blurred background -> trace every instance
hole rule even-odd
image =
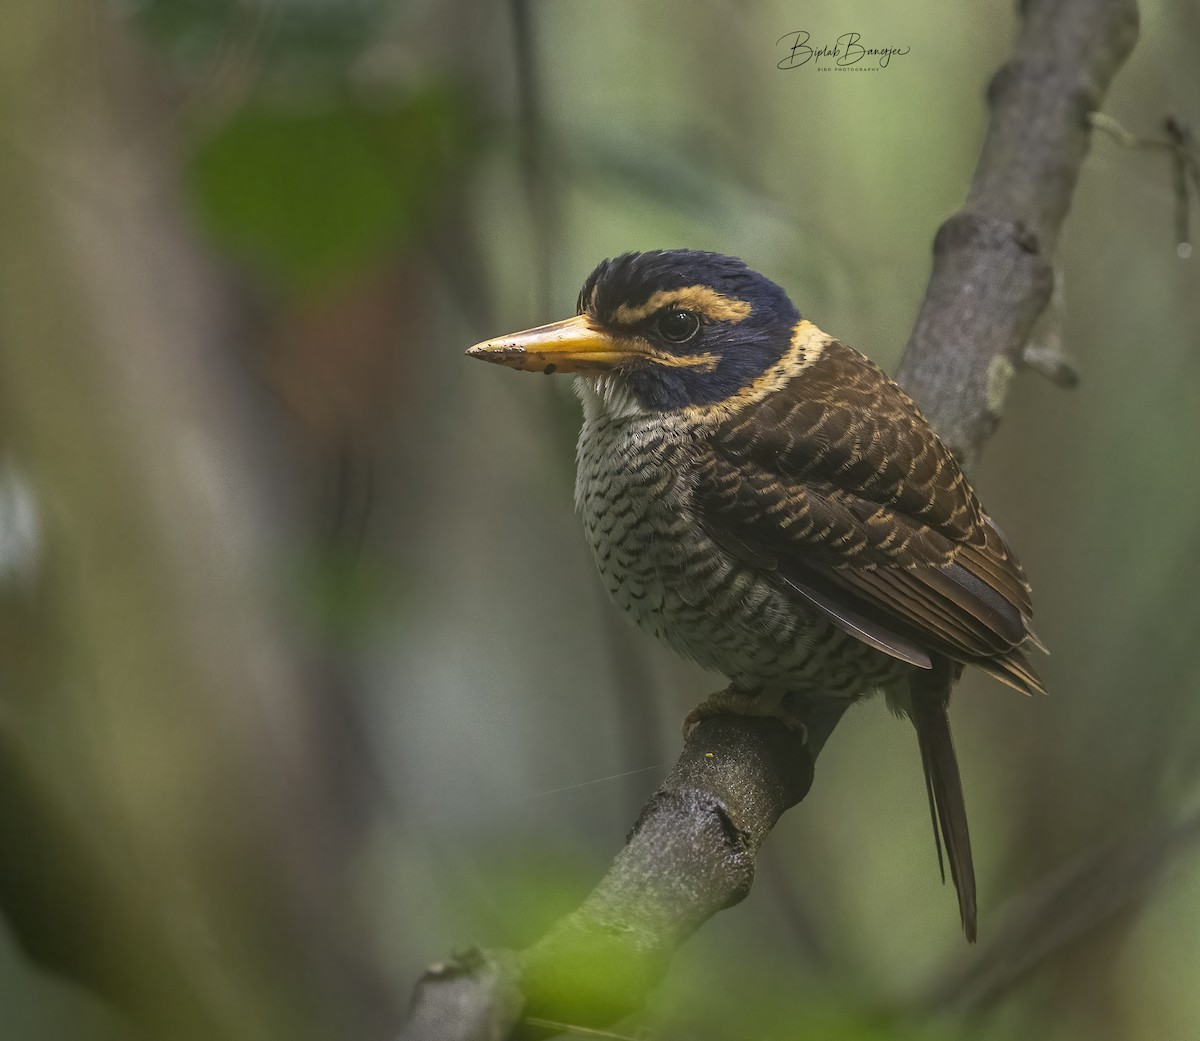
[[[1015,41],[1017,16],[1010,2],[823,5],[666,0],[654,4],[459,0],[7,0],[0,50],[0,1039],[128,1038],[136,1021],[150,1036],[384,1038],[395,1032],[421,968],[465,945],[527,945],[594,885],[678,750],[680,719],[719,684],[636,633],[604,599],[571,505],[578,409],[569,384],[467,363],[462,351],[482,338],[567,316],[594,263],[626,250],[683,246],[734,253],[788,288],[807,317],[894,369],[923,293],[934,231],[963,199],[985,127],[984,87]],[[982,904],[978,947],[963,944],[952,891],[939,885],[914,735],[873,701],[850,711],[821,757],[812,794],[780,823],[763,852],[753,893],[690,940],[646,1015],[619,1029],[651,1038],[1193,1038],[1200,1035],[1200,478],[1200,268],[1179,254],[1170,158],[1096,135],[1059,251],[1059,333],[1083,375],[1071,392],[1022,372],[975,483],[1033,578],[1049,699],[1027,700],[980,676],[964,680],[952,710],[972,816]],[[1166,115],[1200,121],[1200,7],[1148,0],[1139,43],[1103,108],[1132,132],[1160,139]],[[794,30],[911,49],[870,74],[776,68]]]

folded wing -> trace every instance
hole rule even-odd
[[[1044,688],[1019,648],[1028,640],[1039,646],[1030,628],[1031,602],[1026,578],[998,529],[985,514],[954,459],[903,391],[857,351],[830,339],[817,358],[780,389],[758,401],[748,403],[719,425],[694,497],[701,525],[718,544],[865,643],[919,667],[929,668],[931,653],[978,667],[1028,694]]]

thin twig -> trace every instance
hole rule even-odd
[[[1109,135],[1121,146],[1131,150],[1166,151],[1171,157],[1172,191],[1175,202],[1175,216],[1174,225],[1177,255],[1182,259],[1189,259],[1192,253],[1190,226],[1191,190],[1200,202],[1200,164],[1194,136],[1187,125],[1177,117],[1169,116],[1164,121],[1165,138],[1161,139],[1139,136],[1127,130],[1115,119],[1103,113],[1093,111],[1088,118],[1092,127]]]

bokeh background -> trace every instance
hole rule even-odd
[[[571,314],[579,285],[598,260],[631,249],[684,246],[734,253],[789,288],[807,317],[894,368],[923,294],[934,230],[962,201],[985,129],[985,86],[1016,40],[1012,3],[804,3],[353,0],[6,0],[0,35],[0,978],[0,1039],[126,1038],[132,1010],[166,1037],[388,1037],[423,966],[467,944],[526,945],[594,885],[679,747],[678,721],[720,681],[676,661],[628,626],[604,600],[571,506],[577,408],[568,379],[525,376],[463,359],[476,340]],[[875,702],[852,710],[822,754],[812,795],[780,823],[763,853],[753,893],[690,940],[646,1015],[620,1030],[653,1038],[1194,1038],[1200,1034],[1200,330],[1200,268],[1177,253],[1177,194],[1168,153],[1095,138],[1059,252],[1055,335],[1077,360],[1082,383],[1070,392],[1023,372],[975,483],[1033,577],[1049,699],[1024,699],[984,678],[967,677],[953,707],[980,872],[981,944],[965,948],[951,891],[939,885],[913,733]],[[1160,139],[1166,115],[1200,122],[1200,7],[1148,0],[1139,44],[1103,108],[1132,132]],[[803,28],[821,42],[847,31],[909,52],[870,74],[778,69],[780,35]]]

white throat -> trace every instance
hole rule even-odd
[[[574,381],[575,390],[582,402],[585,422],[593,423],[603,419],[622,419],[644,414],[646,410],[638,401],[625,380],[614,374],[597,376],[577,376]]]

